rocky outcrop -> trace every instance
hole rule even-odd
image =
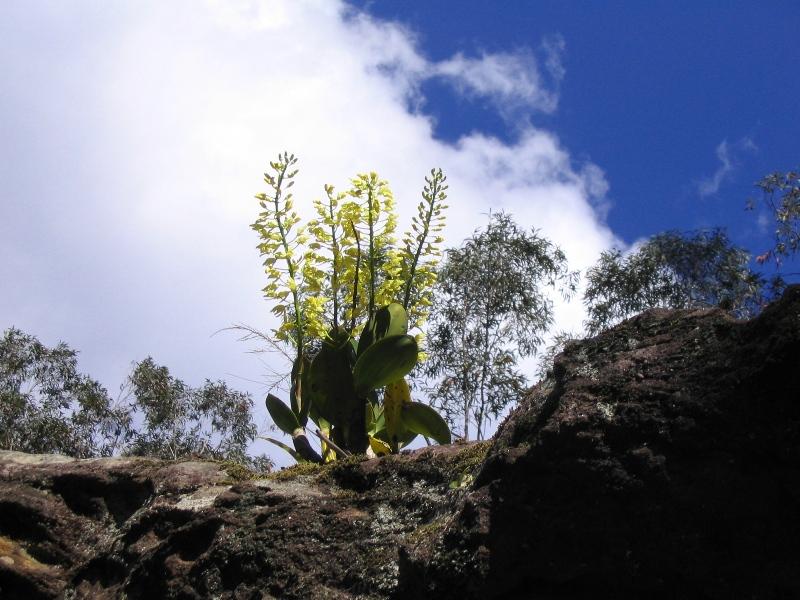
[[[571,344],[556,359],[551,377],[533,389],[502,425],[474,486],[442,534],[404,552],[401,564],[401,594],[406,597],[485,598],[748,598],[800,598],[800,286],[794,286],[776,303],[751,322],[737,321],[721,310],[687,311],[653,310],[627,321],[596,338]]]
[[[800,598],[800,287],[794,287],[756,319],[741,323],[720,310],[646,312],[593,339],[572,343],[556,359],[552,374],[522,399],[490,444],[435,447],[392,457],[292,469],[263,477],[220,463],[115,458],[83,460],[0,452],[0,598],[238,598],[757,598]]]
[[[489,446],[485,444],[436,447],[382,459],[345,461],[323,467],[303,466],[260,477],[237,466],[208,462],[172,462],[127,458],[76,460],[62,457],[0,452],[0,598],[34,600],[48,598],[96,599],[289,598],[386,598],[398,587],[398,548],[431,534],[467,489],[459,486],[480,464]]]

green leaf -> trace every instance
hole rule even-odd
[[[412,442],[418,435],[418,434],[410,430],[401,422],[400,430],[397,435],[398,446],[398,450],[401,450]],[[385,427],[376,432],[373,436],[389,444],[390,441]]]
[[[402,378],[412,370],[417,363],[418,349],[415,338],[408,335],[394,335],[382,339],[369,346],[357,360],[353,370],[353,377],[356,393],[360,396],[366,395],[369,391],[377,389]]]
[[[367,446],[366,427],[366,400],[364,396],[357,394],[354,387],[351,363],[354,352],[350,343],[346,341],[337,347],[326,342],[312,361],[309,375],[311,402],[317,414],[333,426],[333,441],[346,449],[357,453],[364,452]]]
[[[392,451],[389,445],[385,442],[379,439],[369,436],[369,443],[372,450],[376,456],[381,456],[390,454]]]
[[[374,343],[386,337],[406,334],[408,330],[408,320],[406,312],[402,305],[398,303],[392,303],[379,309],[367,323],[364,328],[360,337],[357,349],[357,355],[359,356],[370,346]]]
[[[403,377],[400,380],[387,384],[384,391],[384,400],[383,400],[386,430],[392,452],[397,452],[402,424],[401,414],[403,406],[411,402],[409,386]]]
[[[266,407],[275,425],[285,433],[292,435],[296,429],[301,428],[297,418],[290,408],[274,395],[268,394],[266,400]]]
[[[343,423],[353,408],[356,398],[348,355],[350,350],[345,346],[338,348],[325,343],[315,357],[310,366],[308,379],[312,405],[316,413],[334,426],[347,426]]]
[[[401,417],[404,425],[410,430],[416,433],[432,439],[441,444],[449,444],[451,441],[451,434],[449,428],[443,418],[431,407],[425,404],[416,402],[412,402],[403,406]]]
[[[378,431],[384,430],[386,426],[385,419],[384,407],[377,401],[377,393],[373,392],[369,395],[375,398],[368,397],[368,400],[366,404],[366,426],[368,435],[374,436]]]
[[[307,462],[297,451],[285,444],[273,438],[269,437],[259,436],[260,438],[265,440],[279,447],[291,455],[298,463]]]
[[[311,401],[311,395],[309,391],[310,383],[309,379],[310,361],[305,355],[297,357],[293,364],[290,378],[291,384],[290,397],[291,409],[302,426],[306,425],[308,418]],[[298,382],[300,391],[299,398],[296,392],[298,387]]]

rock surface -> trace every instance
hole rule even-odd
[[[399,576],[404,597],[489,598],[660,598],[755,599],[800,598],[800,286],[792,286],[780,300],[750,322],[737,321],[719,309],[699,311],[650,310],[593,339],[570,344],[556,359],[551,377],[533,389],[500,428],[472,491],[459,507],[442,535],[404,553]]]
[[[757,319],[736,321],[722,311],[649,311],[593,339],[570,344],[555,362],[552,374],[524,397],[490,444],[437,447],[382,459],[346,461],[327,467],[299,467],[262,478],[213,462],[170,462],[125,458],[80,460],[0,452],[0,598],[148,598],[334,598],[709,598],[800,599],[800,289],[796,285]]]

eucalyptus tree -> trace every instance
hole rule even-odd
[[[449,249],[439,272],[427,340],[428,358],[423,371],[434,382],[428,389],[433,405],[442,411],[452,426],[460,431],[464,439],[469,439],[472,426],[477,439],[483,439],[486,425],[524,390],[528,380],[517,367],[518,359],[534,354],[543,342],[543,336],[553,321],[552,291],[561,292],[566,298],[576,290],[577,273],[569,271],[565,255],[561,249],[542,236],[534,229],[527,231],[516,224],[511,216],[503,212],[491,215],[486,229],[479,229],[458,248]]]
[[[624,254],[618,248],[603,252],[598,261],[587,273],[587,285],[583,298],[589,316],[585,324],[589,333],[594,334],[629,317],[651,308],[695,308],[722,306],[740,318],[753,317],[782,285],[780,278],[769,282],[748,267],[750,255],[743,249],[732,244],[722,229],[712,229],[687,232],[669,231],[653,236],[632,253]]]
[[[549,343],[539,355],[539,359],[536,374],[537,380],[540,381],[552,374],[555,359],[560,353],[564,351],[567,345],[571,342],[579,341],[585,337],[585,333],[573,331],[561,330],[552,334]]]
[[[775,241],[773,247],[758,257],[759,262],[763,263],[772,257],[779,266],[784,258],[794,255],[800,250],[800,171],[789,171],[785,173],[776,172],[763,177],[756,185],[762,192],[763,199],[774,220],[775,227],[774,234]],[[756,203],[752,199],[748,204],[748,208],[753,209]]]
[[[256,429],[252,421],[252,398],[247,394],[231,390],[224,382],[207,380],[201,388],[192,388],[170,374],[167,368],[156,364],[151,358],[136,363],[123,388],[126,393],[114,401],[99,382],[77,370],[77,352],[62,342],[49,349],[38,338],[11,327],[0,337],[0,449],[37,453],[56,453],[81,458],[124,454],[174,459],[190,456],[235,461],[259,470],[269,470],[272,462],[264,456],[254,457],[246,455],[247,446],[255,439]]]
[[[125,408],[112,402],[106,390],[98,382],[77,370],[77,353],[62,342],[49,349],[37,339],[15,328],[8,328],[0,339],[0,448],[33,453],[59,453],[77,457],[106,456],[121,450],[130,435],[131,419]]]
[[[130,439],[124,450],[125,454],[174,459],[189,456],[232,461],[264,469],[268,465],[262,457],[251,458],[247,453],[248,446],[255,438],[257,430],[252,420],[253,401],[249,394],[229,389],[224,381],[206,381],[201,387],[195,388],[172,376],[167,367],[157,364],[149,357],[135,364],[126,386],[131,410],[139,424],[131,434]]]

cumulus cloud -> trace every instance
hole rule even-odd
[[[52,343],[62,339],[81,351],[81,366],[113,389],[128,373],[131,362],[151,354],[190,384],[206,378],[227,378],[231,385],[263,397],[263,366],[232,335],[212,333],[236,321],[267,329],[274,325],[259,291],[265,283],[249,222],[254,221],[264,165],[285,148],[302,159],[295,194],[299,205],[321,195],[324,182],[343,187],[354,173],[374,169],[393,184],[403,226],[410,222],[426,172],[439,165],[447,172],[451,199],[446,240],[455,245],[483,222],[490,207],[506,209],[565,248],[573,268],[585,268],[615,239],[602,220],[608,183],[597,165],[575,165],[555,134],[528,125],[508,144],[484,132],[475,132],[450,145],[435,138],[431,119],[421,109],[420,82],[429,77],[448,77],[463,94],[490,98],[499,111],[505,105],[553,111],[558,97],[542,80],[560,81],[563,41],[551,38],[536,53],[512,52],[466,58],[464,53],[436,64],[420,52],[413,32],[396,23],[378,20],[336,1],[171,2],[109,3],[97,0],[66,6],[56,2],[4,2],[0,8],[0,74],[5,86],[0,98],[0,234],[1,326],[15,325]],[[583,319],[579,303],[558,305],[560,328],[572,328]],[[268,357],[266,367],[283,368],[277,358]]]
[[[716,155],[720,164],[716,170],[711,176],[701,179],[697,184],[697,189],[700,196],[705,197],[717,194],[721,186],[725,181],[729,180],[738,163],[738,157],[744,152],[753,152],[757,150],[755,143],[749,137],[745,137],[730,145],[727,140],[723,140],[716,148]]]

